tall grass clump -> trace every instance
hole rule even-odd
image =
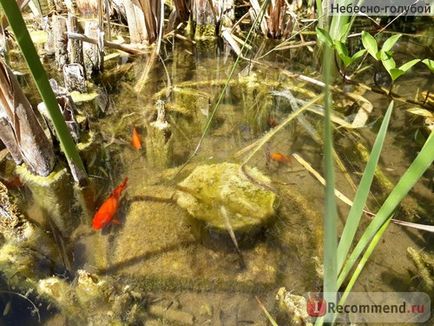
[[[344,303],[376,246],[390,223],[394,212],[407,194],[434,161],[434,131],[428,138],[425,144],[415,159],[391,192],[362,234],[358,241],[355,237],[368,197],[386,135],[393,108],[393,100],[390,104],[385,114],[365,169],[356,192],[353,204],[347,217],[339,243],[337,241],[337,214],[335,197],[332,126],[330,119],[332,108],[332,97],[330,89],[334,78],[334,50],[333,44],[337,41],[344,43],[355,18],[333,16],[330,23],[326,12],[320,11],[323,18],[325,34],[319,28],[318,39],[323,47],[323,58],[322,62],[324,82],[326,86],[324,90],[325,105],[324,128],[324,159],[326,182],[324,222],[324,272],[323,289],[325,302],[336,302],[336,291],[342,290],[343,294],[339,301],[340,305]],[[337,317],[329,314],[316,320],[316,325],[322,325],[325,321],[334,323]],[[324,9],[322,1],[317,1],[317,7]],[[328,38],[328,42],[323,41]]]
[[[386,230],[399,204],[434,161],[434,131],[428,138],[418,155],[393,189],[357,242],[355,238],[372,183],[386,135],[393,108],[393,100],[390,104],[384,117],[358,188],[351,208],[346,220],[341,238],[337,246],[336,204],[333,193],[334,183],[333,158],[332,154],[333,142],[330,118],[330,113],[332,109],[330,89],[330,84],[333,79],[332,63],[333,51],[329,45],[325,43],[323,63],[324,79],[326,84],[325,93],[325,100],[326,114],[324,118],[325,136],[324,148],[325,160],[325,173],[327,182],[325,203],[324,226],[324,298],[328,303],[336,300],[335,293],[342,288],[344,292],[339,301],[342,305],[345,301],[379,241]],[[324,320],[334,321],[336,316],[327,315],[326,319],[322,318],[317,319],[316,325],[322,325]],[[346,282],[346,287],[342,287]]]

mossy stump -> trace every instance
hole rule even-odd
[[[65,236],[69,236],[79,223],[79,220],[72,218],[71,209],[74,201],[73,182],[65,167],[57,165],[54,170],[46,177],[37,176],[29,172],[25,166],[17,166],[17,173],[31,191],[35,202],[43,212],[45,217],[50,219],[58,230]]]

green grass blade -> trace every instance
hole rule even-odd
[[[355,269],[348,284],[345,289],[343,294],[339,301],[340,306],[344,304],[348,296],[369,259],[373,251],[377,245],[385,231],[388,227],[392,219],[388,219],[381,227],[378,231],[374,236],[368,247]],[[336,316],[332,319],[335,320]]]
[[[85,170],[76,146],[71,136],[58,105],[56,98],[50,85],[45,71],[30,36],[16,1],[12,0],[0,0],[1,4],[16,38],[17,42],[28,65],[39,92],[46,106],[49,115],[52,121],[59,141],[68,161],[74,163],[82,172],[85,176]]]
[[[331,119],[332,101],[332,97],[330,87],[333,80],[333,49],[326,44],[324,47],[324,58],[323,63],[325,87],[325,106],[324,129],[325,140],[324,141],[325,165],[325,177],[326,181],[325,198],[324,233],[324,286],[325,300],[328,302],[335,302],[336,298],[334,296],[337,290],[337,213],[335,193],[335,182],[333,157],[333,140]]]
[[[348,215],[342,235],[339,243],[337,257],[338,255],[338,270],[340,270],[347,255],[355,236],[369,193],[382,148],[393,108],[393,100],[389,106],[384,118],[377,136],[363,175],[354,198],[353,204]]]
[[[434,130],[427,140],[420,152],[401,178],[379,210],[374,218],[366,229],[358,243],[348,259],[346,261],[338,279],[338,286],[341,286],[360,255],[381,227],[391,216],[400,203],[410,190],[420,178],[426,170],[430,167],[434,160]]]

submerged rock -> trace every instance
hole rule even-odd
[[[239,164],[229,163],[220,163],[222,164],[203,165],[196,168],[185,180],[178,184],[177,201],[178,205],[187,210],[193,217],[206,223],[208,227],[225,232],[227,228],[226,215],[232,228],[236,232],[246,232],[266,224],[273,215],[276,196],[269,188],[270,179],[254,168],[246,167],[244,171]]]
[[[136,324],[144,319],[145,311],[142,305],[137,305],[144,300],[144,297],[130,286],[111,278],[90,273],[84,270],[78,270],[76,280],[70,284],[65,280],[55,276],[39,280],[37,287],[37,293],[54,304],[68,319],[68,324],[75,325],[127,325]]]
[[[293,294],[289,291],[285,290],[287,289],[283,287],[278,290],[276,297],[277,302],[278,300],[279,311],[286,315],[291,325],[313,325],[307,312],[307,302],[305,297],[299,295]]]

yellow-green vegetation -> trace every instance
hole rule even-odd
[[[229,216],[229,221],[234,231],[244,232],[266,224],[273,215],[276,196],[269,188],[270,180],[255,168],[246,168],[246,174],[242,171],[240,165],[231,163],[216,164],[200,166],[195,169],[192,174],[178,185],[177,203],[188,211],[195,218],[205,221],[208,227],[214,228],[223,232],[227,230],[226,222],[222,215],[221,207],[225,208]]]
[[[194,39],[197,40],[212,40],[216,38],[216,26],[213,24],[199,24],[195,26],[195,32]]]
[[[58,230],[64,235],[69,235],[80,222],[78,218],[71,218],[70,214],[74,199],[73,194],[73,185],[71,182],[71,178],[66,169],[59,164],[58,164],[53,171],[46,177],[37,176],[30,173],[25,166],[17,166],[17,172],[22,180],[26,183],[32,192],[33,197],[35,201],[44,214],[45,218],[49,219],[47,225],[52,221]]]

